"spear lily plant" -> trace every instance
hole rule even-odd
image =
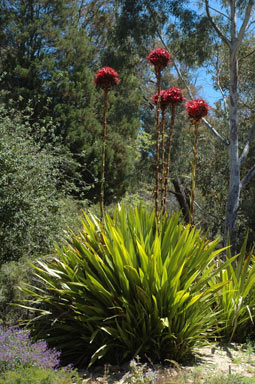
[[[194,348],[207,342],[207,338],[212,339],[218,329],[218,319],[210,309],[215,300],[216,293],[221,290],[228,282],[213,280],[229,264],[223,263],[217,264],[218,257],[225,249],[218,249],[219,238],[212,242],[207,241],[200,231],[180,222],[179,213],[169,216],[161,215],[161,219],[157,224],[155,212],[141,207],[131,208],[123,205],[116,207],[111,216],[106,213],[103,227],[101,220],[92,214],[83,217],[81,230],[79,234],[70,233],[68,240],[62,247],[57,247],[54,258],[45,261],[37,260],[33,267],[35,275],[42,285],[38,288],[25,283],[21,289],[29,298],[21,301],[23,307],[37,314],[30,322],[37,337],[46,336],[46,341],[61,351],[62,361],[66,364],[71,362],[77,366],[90,366],[98,361],[118,364],[134,358],[138,355],[154,362],[163,361],[170,358],[180,362],[189,357]],[[234,258],[229,258],[228,263],[233,262]]]

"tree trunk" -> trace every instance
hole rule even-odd
[[[175,195],[178,202],[183,215],[184,220],[185,224],[189,224],[190,218],[190,191],[187,192],[189,193],[186,193],[182,190],[181,183],[179,178],[177,178],[172,180],[172,183],[174,187],[175,191]]]
[[[246,29],[248,25],[252,10],[255,3],[255,0],[247,0],[244,15],[244,19],[237,34],[236,21],[236,0],[229,0],[230,12],[230,39],[225,35],[221,29],[215,22],[210,13],[209,0],[204,0],[205,4],[206,12],[210,22],[220,38],[228,46],[229,52],[229,72],[230,76],[229,97],[229,107],[230,111],[229,126],[229,143],[228,147],[229,151],[229,189],[226,207],[225,234],[225,244],[229,239],[232,246],[231,250],[232,254],[235,253],[237,225],[237,213],[239,206],[240,192],[242,187],[248,183],[255,175],[255,166],[253,166],[245,176],[241,182],[240,178],[240,170],[242,162],[245,160],[249,151],[253,135],[254,129],[252,126],[249,134],[247,143],[244,149],[241,157],[239,157],[238,144],[238,52],[244,37]]]
[[[238,98],[238,63],[236,45],[237,38],[236,27],[236,10],[235,1],[231,1],[231,39],[229,53],[229,69],[230,73],[229,106],[230,110],[229,127],[229,189],[226,210],[225,233],[225,244],[229,239],[232,246],[231,250],[233,254],[235,251],[237,219],[237,211],[239,206],[240,190],[240,166],[238,146],[238,104],[237,106]]]

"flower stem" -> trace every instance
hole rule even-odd
[[[107,112],[108,92],[108,91],[107,87],[104,91],[104,113],[103,120],[104,118],[103,125],[102,149],[101,166],[101,186],[100,203],[101,219],[105,218],[104,217],[104,213],[105,209],[104,204],[104,193],[105,173],[105,156],[106,150],[107,130],[107,122],[106,118]]]
[[[196,177],[197,157],[197,150],[198,136],[198,132],[199,120],[196,120],[194,123],[194,135],[193,154],[192,174],[192,181],[191,194],[190,213],[190,224],[193,225],[194,223],[194,207],[195,195],[196,181]]]
[[[160,98],[161,78],[160,72],[159,70],[156,74],[157,79],[158,97],[156,111],[156,159],[155,180],[155,210],[156,222],[158,223],[159,216],[158,207],[159,186],[159,160],[160,140],[159,136],[160,120],[160,108],[161,96]]]
[[[166,169],[165,154],[165,109],[163,108],[161,108],[162,112],[161,113],[161,208],[163,212],[164,210],[164,182]]]
[[[164,187],[163,206],[163,214],[165,213],[166,209],[166,201],[168,186],[168,180],[170,171],[171,159],[171,149],[173,133],[173,130],[175,118],[175,105],[173,104],[171,104],[171,120],[169,130],[168,140],[167,147],[167,164],[166,171],[164,179]]]

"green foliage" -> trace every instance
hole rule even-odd
[[[116,24],[116,40],[125,46],[129,47],[135,44],[137,50],[144,53],[147,49],[153,39],[159,39],[158,31],[163,35],[162,31],[166,31],[167,44],[173,47],[171,51],[181,61],[190,66],[200,65],[207,59],[211,52],[212,39],[213,33],[207,17],[199,15],[192,7],[192,2],[184,0],[169,0],[166,2],[162,0],[154,0],[152,3],[144,0],[135,1],[129,0],[120,0],[119,3],[121,5],[119,15]]]
[[[45,136],[49,136],[54,128],[50,123],[43,127],[38,124],[30,124],[32,111],[28,108],[23,114],[13,109],[7,109],[1,104],[0,109],[0,180],[1,187],[0,194],[0,264],[12,260],[18,260],[23,255],[30,256],[47,252],[52,248],[52,243],[67,224],[70,214],[65,210],[68,200],[68,194],[72,189],[71,183],[64,181],[61,175],[61,167],[69,160],[63,154],[63,147],[55,141],[54,145],[45,143]]]
[[[1,89],[11,92],[11,98],[15,100],[17,109],[23,110],[29,100],[32,100],[32,104],[34,111],[34,117],[39,116],[43,118],[45,111],[47,96],[43,91],[43,78],[47,77],[46,67],[52,67],[52,53],[54,50],[54,43],[60,33],[60,30],[65,28],[65,23],[68,16],[68,12],[64,13],[64,5],[62,0],[52,1],[50,8],[41,0],[22,4],[14,1],[11,7],[8,1],[3,0],[0,5],[1,13],[1,26],[0,35],[5,47],[1,55],[0,63],[1,71],[7,73],[1,80]],[[8,102],[8,94],[4,100]]]
[[[73,194],[78,199],[88,199],[94,203],[99,202],[101,169],[100,165],[103,113],[101,92],[96,89],[93,79],[95,71],[102,65],[113,66],[120,74],[121,82],[116,92],[112,93],[110,102],[108,140],[106,159],[107,170],[105,195],[107,204],[121,197],[131,183],[131,177],[134,170],[135,140],[140,123],[139,108],[141,97],[138,87],[140,82],[134,69],[127,71],[127,60],[134,62],[126,53],[120,52],[113,39],[106,32],[107,28],[102,28],[101,12],[105,14],[111,25],[114,21],[113,13],[106,1],[100,12],[101,4],[97,1],[95,10],[90,2],[54,0],[49,6],[43,0],[21,3],[15,0],[10,8],[8,0],[0,2],[1,23],[0,36],[5,48],[0,52],[0,70],[6,74],[0,78],[0,88],[8,92],[2,99],[7,105],[10,98],[15,100],[16,110],[23,111],[29,101],[33,109],[31,122],[53,121],[56,136],[66,145],[67,158],[71,155],[74,162],[65,162],[61,169],[64,176],[71,178],[77,187]],[[98,42],[103,38],[105,46],[98,50]],[[49,134],[48,141],[52,140]]]
[[[82,380],[79,376],[75,371],[67,371],[63,369],[57,371],[53,371],[49,369],[42,369],[35,367],[31,367],[29,368],[22,368],[17,371],[8,371],[0,375],[0,384],[39,384],[37,383],[44,384],[74,384],[72,383],[81,384]]]
[[[27,261],[21,258],[18,262],[11,261],[13,262],[4,263],[0,268],[0,325],[2,324],[15,325],[20,321],[28,318],[29,314],[27,310],[20,308],[14,307],[10,304],[22,298],[21,294],[17,287],[22,282],[31,282],[32,271],[31,270],[32,268],[28,265]]]
[[[247,337],[251,337],[254,333],[254,319],[255,297],[254,291],[255,273],[255,260],[253,252],[251,250],[247,255],[246,247],[248,235],[246,238],[239,255],[233,263],[228,263],[226,267],[221,271],[219,275],[215,276],[213,280],[213,285],[216,283],[230,282],[223,287],[221,292],[215,294],[215,301],[214,310],[217,314],[219,323],[222,327],[220,334],[226,342],[231,340],[240,341],[244,341]],[[230,248],[226,254],[227,261],[231,259]]]
[[[203,381],[203,384],[253,384],[255,383],[255,379],[254,378],[246,377],[239,375],[227,375],[221,374],[219,375],[210,377]]]
[[[178,214],[171,217],[161,217],[160,228],[156,228],[155,214],[142,208],[129,209],[122,206],[115,209],[112,219],[108,214],[103,224],[93,215],[84,215],[83,228],[79,235],[71,234],[68,245],[57,249],[57,256],[45,262],[39,261],[34,267],[36,276],[43,284],[39,289],[29,285],[21,289],[35,298],[24,305],[35,311],[39,314],[32,322],[38,337],[46,338],[47,342],[62,351],[63,358],[76,364],[83,363],[92,364],[100,358],[113,362],[118,362],[135,357],[138,353],[141,357],[148,356],[153,360],[174,359],[180,361],[192,352],[194,346],[203,344],[208,336],[215,331],[217,319],[210,309],[216,292],[224,286],[224,282],[214,284],[212,278],[225,266],[217,267],[214,260],[221,250],[215,250],[218,241],[209,242],[194,228],[180,224]],[[42,308],[36,308],[40,304]]]

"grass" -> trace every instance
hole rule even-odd
[[[10,370],[0,374],[0,384],[82,384],[82,380],[75,371],[71,371],[59,370],[55,371],[48,369],[36,367],[27,367],[23,368],[20,368],[16,370]]]

